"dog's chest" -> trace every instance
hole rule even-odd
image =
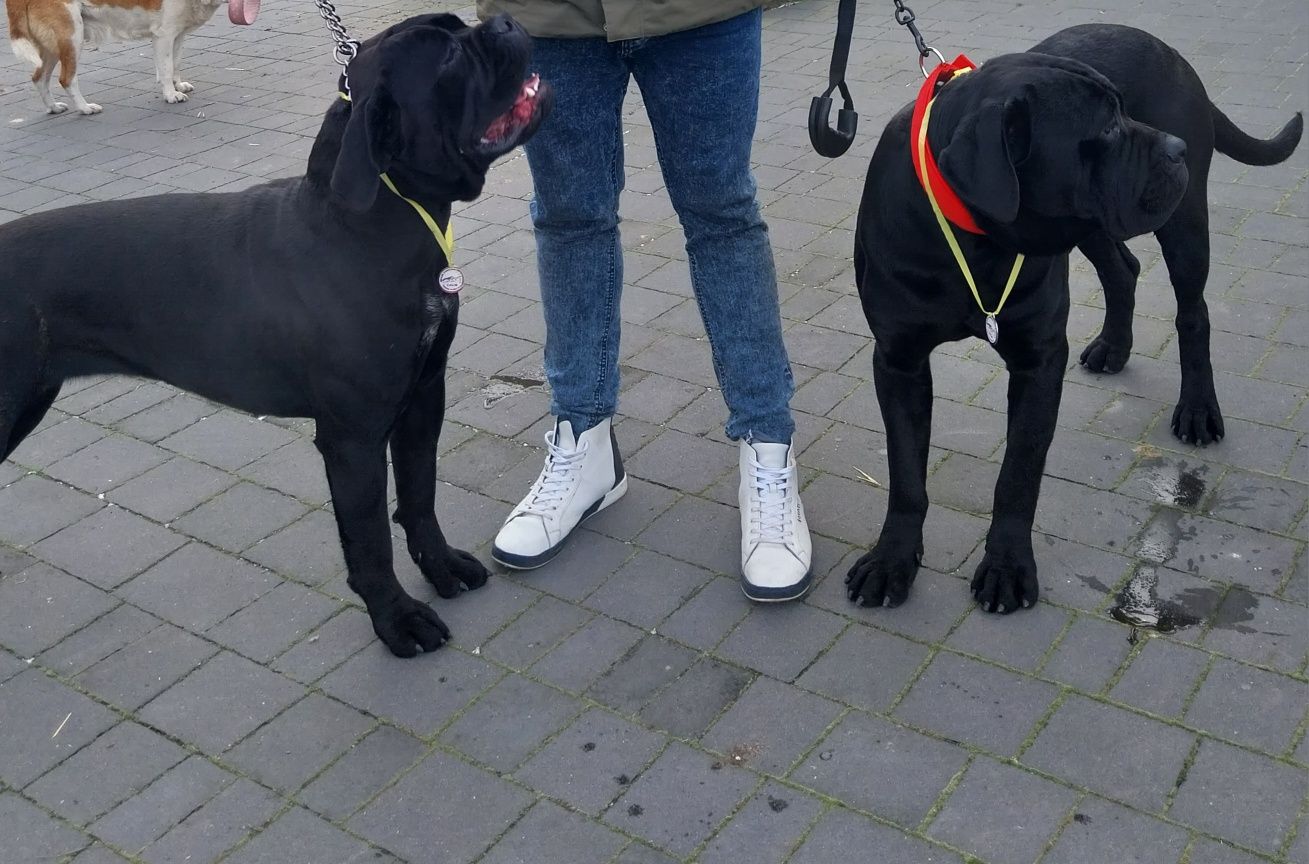
[[[221,0],[78,0],[85,28],[85,42],[94,43],[116,40],[152,39],[161,36],[175,36],[189,32],[208,21],[218,7],[222,4]]]

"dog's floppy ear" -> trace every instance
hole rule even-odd
[[[955,127],[949,143],[936,157],[940,172],[970,208],[1002,224],[1011,222],[1017,217],[1020,201],[1020,188],[1015,166],[1028,157],[1030,134],[1026,104],[1021,99],[1011,98],[1004,101],[987,100]]]
[[[331,178],[331,187],[351,211],[362,212],[370,208],[375,200],[380,182],[380,174],[388,170],[394,155],[399,123],[397,107],[385,88],[378,86],[366,95],[360,95],[351,105],[350,113]]]

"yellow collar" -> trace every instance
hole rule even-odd
[[[420,203],[403,195],[384,171],[379,177],[390,191],[412,206],[433,236],[445,256],[447,266],[452,268],[454,246],[453,221],[452,216],[444,230],[440,228],[435,219]],[[347,102],[352,102],[350,95],[344,92],[339,92],[340,98]]]
[[[953,232],[937,201],[926,172],[924,172],[923,183],[928,198],[939,225],[978,306],[986,317],[986,333],[988,341],[994,345],[998,338],[998,326],[996,319],[1013,289],[1025,259],[1021,253],[1016,256],[1011,272],[998,303],[993,311],[986,310],[970,269]],[[929,120],[934,98],[926,106],[916,146],[918,150],[920,163],[924,163]]]

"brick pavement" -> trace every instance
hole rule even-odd
[[[776,250],[789,349],[796,366],[800,457],[821,582],[804,604],[751,608],[735,587],[734,463],[676,228],[635,92],[626,112],[624,413],[618,428],[634,487],[550,567],[526,576],[497,575],[485,589],[437,606],[457,638],[436,656],[401,662],[386,654],[345,584],[323,477],[303,422],[247,417],[155,384],[117,378],[76,381],[0,474],[0,834],[0,861],[464,862],[890,862],[1238,864],[1309,861],[1306,716],[1309,289],[1309,145],[1283,166],[1254,169],[1217,157],[1212,181],[1214,264],[1208,295],[1227,441],[1203,451],[1180,446],[1166,430],[1178,380],[1171,294],[1154,244],[1134,242],[1144,266],[1132,363],[1114,378],[1071,369],[1038,519],[1043,600],[1035,610],[999,619],[971,608],[964,581],[977,558],[1003,438],[1004,375],[980,342],[947,345],[934,359],[938,389],[926,565],[910,602],[898,611],[855,610],[843,600],[840,576],[873,536],[885,506],[883,443],[869,376],[870,345],[852,288],[850,252],[860,178],[881,124],[914,90],[911,44],[880,4],[862,3],[851,73],[864,126],[853,152],[832,162],[810,153],[803,124],[825,70],[836,4],[811,0],[768,12],[757,175]],[[103,116],[45,118],[18,62],[6,60],[0,99],[0,219],[74,202],[175,190],[231,189],[298,171],[335,85],[324,28],[309,3],[268,3],[257,26],[240,30],[217,18],[186,44],[193,100],[169,107],[156,96],[147,45],[126,44],[87,55],[82,85]],[[459,210],[461,261],[470,283],[451,370],[438,506],[449,536],[479,553],[538,468],[548,399],[540,384],[542,327],[526,208],[530,185],[522,158],[496,168],[483,199]],[[1309,10],[1293,0],[1057,3],[946,1],[915,4],[925,33],[947,54],[963,49],[977,59],[1026,47],[1063,24],[1103,20],[1144,25],[1184,50],[1226,112],[1255,133],[1268,134],[1305,103]],[[1136,640],[1106,613],[1129,579],[1201,621],[1195,627]],[[1075,355],[1101,319],[1100,291],[1084,262],[1075,258],[1071,328]],[[342,2],[342,17],[361,35],[427,6]],[[433,594],[400,553],[402,580],[422,598]]]

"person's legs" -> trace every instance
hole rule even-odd
[[[756,187],[750,168],[750,152],[757,116],[761,55],[761,13],[757,10],[716,24],[647,40],[633,55],[633,70],[646,105],[666,186],[685,233],[692,285],[709,338],[716,374],[729,410],[727,436],[740,440],[740,483],[742,588],[751,599],[769,601],[795,599],[811,586],[811,542],[799,494],[798,472],[790,444],[795,425],[788,406],[794,383],[783,340],[772,251],[755,198]]]
[[[542,473],[496,535],[491,557],[507,566],[523,570],[539,567],[554,557],[580,521],[618,500],[628,487],[610,425],[618,396],[619,308],[623,273],[617,209],[623,178],[621,108],[630,74],[617,46],[600,39],[534,39],[533,67],[555,91],[554,110],[525,147],[535,187],[531,210],[537,244],[538,269],[546,328],[545,369],[552,391],[552,412],[557,418],[555,429],[546,436],[547,453]]]

